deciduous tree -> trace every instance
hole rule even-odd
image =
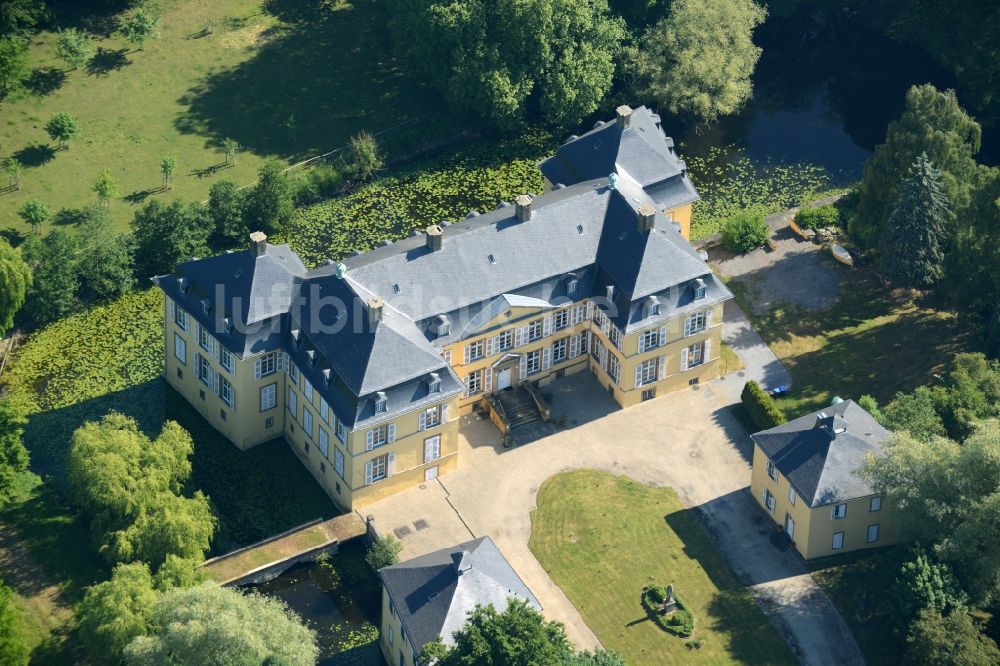
[[[280,230],[294,215],[294,203],[291,185],[280,164],[274,161],[269,161],[260,169],[257,182],[247,193],[245,215],[250,228],[272,234]]]
[[[159,593],[154,589],[153,578],[146,563],[137,562],[128,564],[120,564],[115,567],[111,579],[88,588],[76,612],[79,640],[94,663],[122,663],[126,646],[135,638],[149,631],[151,618]]]
[[[205,256],[208,252],[208,237],[211,230],[206,210],[202,207],[192,203],[186,205],[177,200],[167,205],[154,200],[136,213],[132,223],[133,235],[136,246],[135,261],[138,280],[144,280],[155,275],[160,275],[172,272],[180,262],[199,256]]]
[[[60,149],[66,148],[70,140],[79,134],[80,129],[79,124],[76,118],[69,114],[64,112],[59,112],[54,115],[45,126],[46,131],[49,135],[51,139],[58,141]]]
[[[219,181],[211,187],[209,196],[208,209],[213,231],[211,239],[212,248],[219,250],[231,249],[244,243],[249,232],[249,228],[245,220],[246,196],[232,181]]]
[[[0,500],[4,499],[12,487],[16,476],[27,468],[29,461],[29,453],[22,443],[23,427],[27,420],[13,408],[7,400],[0,400]]]
[[[0,580],[0,664],[7,666],[23,666],[28,663],[29,651],[23,637],[23,628],[21,618],[13,603],[13,594],[10,588],[5,585]]]
[[[22,163],[15,158],[9,158],[5,165],[5,169],[8,175],[9,181],[9,187],[19,192],[21,188],[21,177],[24,167]]]
[[[972,617],[965,611],[958,611],[944,617],[934,610],[929,609],[922,612],[917,619],[910,627],[905,663],[924,666],[981,666],[1000,663],[1000,650],[994,641],[983,634]]]
[[[105,208],[109,208],[111,200],[118,196],[119,190],[117,182],[108,169],[103,169],[100,175],[93,185],[92,190],[97,194],[100,204]]]
[[[124,234],[115,230],[107,210],[99,206],[94,206],[86,211],[79,228],[81,251],[78,256],[77,269],[81,279],[79,296],[83,301],[93,303],[117,298],[132,290],[135,286],[134,259],[135,244],[131,234]]]
[[[73,70],[86,64],[93,55],[93,49],[90,40],[90,36],[85,32],[72,28],[59,31],[56,42],[56,54],[61,59]]]
[[[366,561],[373,570],[377,572],[381,568],[394,565],[399,562],[399,554],[403,547],[401,542],[392,535],[384,535],[377,538],[371,546],[365,556]]]
[[[385,165],[376,138],[368,132],[362,132],[352,137],[350,142],[351,150],[351,159],[355,172],[359,178],[366,180]]]
[[[13,325],[14,316],[24,304],[27,293],[31,286],[32,280],[31,272],[18,249],[12,248],[5,239],[0,239],[0,337],[4,336]]]
[[[128,41],[136,46],[138,50],[142,50],[147,40],[159,37],[160,17],[150,13],[143,4],[136,9],[122,22],[120,29],[123,37]]]
[[[638,72],[643,94],[655,99],[658,105],[674,114],[686,115],[710,124],[719,117],[737,112],[750,98],[752,91],[751,77],[762,50],[753,43],[753,31],[765,19],[766,11],[752,0],[673,0],[669,15],[645,32],[639,54]]]
[[[946,432],[943,422],[938,412],[938,402],[932,389],[925,387],[919,387],[910,393],[897,393],[894,399],[883,410],[881,423],[887,428],[896,432],[906,431],[915,438],[926,441],[931,438],[945,436]]]
[[[173,157],[166,157],[161,162],[161,172],[163,176],[163,185],[164,189],[170,189],[173,175],[176,169],[176,159]]]
[[[233,166],[236,164],[236,156],[241,147],[240,143],[234,139],[227,137],[222,140],[222,146],[226,154],[226,164]]]
[[[78,247],[76,236],[56,227],[43,237],[39,235],[33,235],[21,246],[22,254],[32,273],[32,284],[28,290],[23,312],[27,319],[35,325],[44,325],[60,319],[76,309],[78,305],[77,294],[79,286],[79,276],[76,271],[76,254]]]
[[[52,212],[49,206],[37,198],[31,198],[19,209],[18,213],[24,222],[30,225],[33,233],[37,234],[42,226],[52,218]]]
[[[28,68],[25,44],[21,39],[11,36],[0,37],[0,89],[5,94],[20,87],[21,81],[28,75]]]
[[[902,632],[925,608],[944,615],[966,608],[967,597],[948,565],[937,561],[925,551],[917,550],[911,559],[902,565],[890,589],[891,600],[895,613],[894,618],[901,624],[896,628]]]
[[[135,666],[160,666],[164,664],[280,664],[287,666],[312,666],[316,662],[318,651],[315,636],[281,601],[254,593],[245,594],[233,589],[220,587],[213,583],[204,583],[192,588],[176,588],[165,593],[156,602],[147,634],[134,639],[125,649],[126,663]]]

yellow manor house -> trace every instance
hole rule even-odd
[[[515,427],[517,419],[500,416],[506,397],[571,373],[589,369],[620,405],[627,407],[717,375],[724,302],[732,296],[687,241],[692,202],[699,197],[654,112],[622,106],[615,119],[569,140],[540,165],[549,191],[537,196],[522,195],[492,211],[433,226],[406,239],[309,270],[287,245],[269,245],[261,232],[251,234],[250,249],[182,263],[174,274],[153,278],[165,295],[165,378],[241,450],[282,435],[329,495],[342,508],[351,509],[457,468],[458,418],[480,403],[502,427]]]

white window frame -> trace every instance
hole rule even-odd
[[[870,544],[878,542],[879,538],[880,524],[878,523],[868,525],[867,534],[867,543]],[[873,535],[873,529],[874,531],[874,538]]]
[[[561,330],[569,326],[569,309],[563,308],[554,313],[552,317],[552,330],[557,331]]]
[[[277,372],[278,366],[278,357],[277,352],[270,352],[263,355],[256,359],[255,364],[255,377],[258,379],[268,376]]]
[[[766,472],[768,476],[774,481],[778,481],[778,472],[776,467],[771,460],[766,460]]]
[[[704,311],[693,314],[684,320],[684,336],[687,337],[702,332],[707,329],[708,321],[708,311]]]
[[[335,470],[340,477],[344,479],[344,454],[338,447],[334,447],[334,466]]]
[[[658,373],[658,358],[651,358],[640,363],[636,366],[635,373],[635,377],[636,387],[646,386],[657,381]]]
[[[776,506],[776,499],[775,497],[768,488],[765,488],[763,498],[765,508],[767,508],[772,514],[775,510]]]
[[[227,350],[220,348],[219,355],[219,360],[221,367],[231,374],[235,372],[235,355]]]
[[[175,305],[174,308],[174,314],[173,319],[175,324],[182,330],[186,332],[189,330],[189,318],[187,312]]]
[[[831,509],[831,520],[841,520],[846,518],[847,514],[847,503],[841,503],[840,504],[834,505]]]
[[[544,324],[543,319],[535,319],[527,325],[527,342],[532,342],[541,339],[544,335]]]
[[[870,512],[877,512],[881,510],[882,500],[881,496],[873,496],[870,501]]]
[[[267,411],[276,407],[276,383],[272,383],[260,388],[259,394],[260,402],[260,411],[263,412]]]
[[[289,371],[289,377],[291,381],[296,387],[299,385],[300,371],[295,363],[290,363],[288,373]]]
[[[303,407],[302,422],[302,427],[304,431],[309,438],[313,438],[313,416],[311,410],[305,406]]]
[[[439,460],[441,456],[441,435],[435,435],[424,440],[424,446],[423,461],[425,464]]]
[[[500,333],[494,337],[494,349],[495,353],[503,352],[512,348],[513,346],[513,331],[509,329]]]
[[[621,371],[621,365],[616,355],[612,354],[608,354],[608,374],[616,383],[620,383]]]
[[[796,492],[790,484],[788,498],[791,505],[795,507],[797,495]]]
[[[832,538],[831,548],[835,550],[843,549],[845,540],[845,531],[840,531],[833,533]]]
[[[198,343],[201,348],[211,354],[213,352],[214,344],[214,340],[208,330],[204,326],[198,325]]]
[[[687,350],[687,365],[688,369],[696,367],[704,364],[706,360],[705,349],[705,342],[701,342],[690,346]]]
[[[196,354],[196,359],[197,363],[196,368],[197,375],[202,383],[211,388],[214,386],[214,376],[215,374],[207,357],[205,357],[200,354]]]
[[[571,308],[570,321],[570,325],[575,325],[584,321],[586,317],[586,304],[580,303],[582,304],[575,305]]]
[[[321,425],[319,428],[318,443],[320,451],[323,456],[328,457],[329,453],[329,434]]]
[[[525,355],[525,366],[526,374],[530,376],[539,372],[542,370],[542,350],[538,349],[527,352]]]
[[[640,334],[638,342],[638,350],[640,354],[650,349],[653,349],[659,346],[659,331],[656,329],[649,329]]]
[[[219,394],[221,399],[231,408],[235,408],[235,390],[231,383],[224,377],[220,377],[220,390]]]
[[[442,425],[442,409],[441,405],[437,405],[419,413],[418,418],[418,429],[421,431]]]
[[[346,426],[342,421],[338,419],[337,422],[337,436],[340,441],[345,444],[347,443],[348,435],[348,430]]]
[[[567,336],[557,340],[552,343],[552,363],[555,364],[564,361],[568,356],[568,351],[569,345]]]
[[[467,344],[465,348],[465,356],[464,363],[467,364],[480,359],[484,357],[484,340],[478,340],[478,341]]]
[[[187,365],[186,356],[186,340],[176,332],[174,333],[175,349],[175,358],[183,365]]]
[[[290,411],[294,418],[298,419],[297,400],[297,394],[289,387],[287,402],[287,407],[289,411]]]
[[[310,403],[312,403],[313,395],[313,386],[307,379],[303,378],[303,388],[302,388],[305,399]]]
[[[484,389],[484,369],[481,369],[468,374],[465,381],[467,393],[470,395],[481,393]]]
[[[384,454],[374,458],[368,462],[370,469],[370,473],[366,479],[366,486],[385,479],[389,477],[389,458],[391,454]]]

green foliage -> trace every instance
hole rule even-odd
[[[945,394],[939,397],[935,394],[936,403],[949,436],[957,440],[963,440],[971,434],[978,420],[989,418],[1000,418],[1000,361],[988,360],[981,354],[956,354],[950,369]]]
[[[260,169],[257,182],[249,191],[246,197],[245,211],[246,223],[254,230],[259,230],[271,235],[283,229],[295,214],[291,183],[284,173],[282,165],[275,161],[269,161]]]
[[[686,638],[692,635],[694,631],[694,618],[691,612],[675,593],[676,610],[668,616],[661,615],[660,610],[662,603],[668,599],[667,589],[662,586],[653,586],[643,592],[642,597],[642,604],[648,614],[661,629],[679,637]]]
[[[78,507],[90,516],[92,533],[99,552],[112,562],[144,561],[158,568],[170,554],[197,561],[207,552],[216,523],[205,495],[199,491],[190,498],[181,497],[179,493],[191,472],[190,456],[194,447],[190,435],[173,421],[168,421],[154,442],[139,430],[135,420],[117,413],[110,413],[99,423],[87,422],[74,433],[69,459],[69,475],[70,495]]]
[[[898,393],[890,404],[886,406],[881,422],[887,429],[897,432],[907,432],[915,438],[926,441],[934,437],[944,436],[946,434],[943,422],[937,411],[937,399],[933,391],[927,387],[919,387],[909,394]]]
[[[789,164],[753,161],[742,150],[732,147],[710,148],[705,155],[684,155],[683,146],[679,149],[688,164],[690,175],[702,198],[693,205],[691,238],[699,238],[719,231],[725,221],[748,209],[752,209],[766,216],[792,207],[835,191],[831,177],[822,167],[801,163]]]
[[[857,404],[871,415],[879,423],[884,426],[886,425],[884,415],[880,408],[876,399],[872,395],[865,394],[858,399]]]
[[[839,224],[840,213],[836,207],[832,205],[827,205],[819,207],[807,207],[803,208],[796,213],[794,217],[795,222],[800,228],[815,229],[826,227],[835,226]]]
[[[125,650],[126,662],[133,666],[173,664],[282,664],[286,666],[311,666],[316,663],[318,652],[315,635],[280,601],[254,593],[246,594],[210,583],[204,583],[196,587],[171,589],[158,599],[152,614],[149,632],[134,639]]]
[[[19,250],[11,247],[5,239],[0,239],[0,336],[4,336],[13,324],[14,316],[24,304],[28,290],[32,283],[32,275]]]
[[[440,643],[429,643],[421,654],[422,661],[427,657],[436,657],[440,666],[462,666],[474,664],[484,666],[500,666],[525,663],[558,664],[572,655],[572,646],[565,634],[564,626],[557,622],[549,622],[524,600],[513,598],[502,613],[492,606],[478,606],[470,612],[464,626],[453,634],[455,645],[447,647]]]
[[[917,551],[914,557],[903,564],[890,590],[891,600],[899,621],[898,629],[902,630],[914,620],[922,610],[927,609],[945,615],[965,608],[968,599],[948,565],[936,561],[924,551]]]
[[[961,444],[940,437],[921,442],[905,433],[893,435],[884,445],[888,455],[868,458],[859,473],[881,494],[885,494],[896,511],[903,536],[930,547],[942,563],[950,566],[973,603],[984,604],[1000,599],[1000,540],[996,536],[996,527],[1000,522],[1000,422],[990,420],[979,423],[972,435]]]
[[[350,146],[351,150],[351,165],[359,178],[366,180],[383,167],[384,160],[377,142],[374,136],[367,132],[361,132],[351,138]]]
[[[208,254],[208,239],[210,231],[206,208],[193,203],[183,204],[177,200],[165,205],[154,199],[136,213],[132,223],[133,234],[136,245],[136,272],[139,279],[145,280],[152,276],[173,272],[178,264],[191,258]]]
[[[72,70],[85,65],[93,55],[93,49],[90,43],[90,36],[85,32],[72,28],[59,31],[56,42],[56,55],[65,62]]]
[[[725,247],[734,253],[746,253],[763,246],[769,238],[769,229],[764,220],[764,216],[758,212],[748,210],[740,213],[726,221],[722,227],[722,241]]]
[[[118,196],[119,190],[117,182],[113,177],[108,169],[103,169],[97,180],[93,184],[92,189],[97,195],[100,202],[106,207],[110,206],[110,201]]]
[[[941,172],[941,183],[944,195],[953,207],[953,211],[960,216],[968,205],[977,167],[973,156],[979,151],[981,139],[981,127],[960,107],[953,91],[940,92],[930,84],[912,87],[907,94],[905,107],[901,117],[889,125],[885,142],[877,147],[865,167],[859,190],[858,209],[849,224],[850,232],[868,247],[876,247],[899,195],[899,186],[908,169],[923,152]]]
[[[498,144],[495,139],[483,140],[426,160],[422,160],[342,197],[299,211],[283,235],[307,265],[316,265],[328,258],[336,259],[345,257],[355,250],[366,251],[376,247],[386,240],[398,240],[441,220],[462,218],[470,210],[490,210],[502,200],[510,201],[519,194],[543,189],[543,180],[536,163],[555,146],[550,136],[542,134],[528,133]]]
[[[76,611],[76,617],[79,640],[93,663],[123,663],[123,650],[135,638],[149,632],[154,608],[160,595],[154,588],[153,578],[146,563],[119,564],[115,567],[111,579],[88,588]]]
[[[401,542],[391,534],[387,534],[379,537],[373,542],[365,556],[365,560],[374,571],[377,571],[384,567],[394,565],[399,563],[399,554],[402,550],[403,546]]]
[[[968,213],[956,217],[952,251],[948,255],[946,261],[946,279],[938,286],[958,309],[980,314],[993,320],[1000,314],[1000,271],[995,270],[1000,263],[1000,168],[988,168],[980,166],[977,182]],[[991,323],[994,334],[1000,329],[996,324]],[[995,351],[992,356],[1000,356]]]
[[[756,381],[750,379],[745,385],[741,393],[741,402],[755,425],[760,430],[765,430],[786,422],[786,419],[777,406],[773,398],[762,389]]]
[[[96,303],[117,298],[131,291],[136,285],[134,274],[134,238],[129,234],[123,234],[116,231],[106,209],[95,206],[86,210],[79,226],[79,240],[80,250],[76,256],[76,269],[80,277],[78,296],[81,301],[87,303]]]
[[[78,120],[73,116],[64,112],[59,112],[52,116],[45,126],[45,129],[51,139],[59,142],[59,148],[65,148],[68,144],[68,142],[79,134],[80,129]]]
[[[27,420],[21,415],[5,400],[0,400],[0,504],[6,498],[14,487],[17,475],[26,470],[29,462],[29,454],[22,441],[23,427]]]
[[[159,37],[160,17],[150,14],[142,4],[124,20],[121,24],[120,30],[124,38],[141,50],[148,39]]]
[[[236,156],[238,152],[242,147],[239,142],[234,139],[227,137],[221,141],[222,146],[226,154],[226,164],[236,165]]]
[[[28,664],[29,652],[23,638],[22,620],[12,602],[13,594],[12,590],[0,581],[0,664],[7,666],[24,666]]]
[[[22,40],[12,36],[2,36],[0,40],[0,87],[5,94],[20,87],[22,81],[28,74],[28,65],[26,53],[26,45]]]
[[[10,187],[16,190],[20,190],[20,179],[25,167],[20,161],[12,157],[6,160],[5,165],[5,170],[8,175]]]
[[[563,666],[627,666],[624,658],[619,654],[613,651],[601,649],[598,649],[592,652],[586,650],[566,658],[563,662]]]
[[[31,226],[34,233],[37,233],[42,225],[49,221],[52,217],[52,212],[48,205],[37,198],[31,198],[19,209],[18,214],[25,222]]]
[[[495,126],[507,129],[519,127],[536,108],[543,121],[559,126],[573,126],[595,110],[610,89],[615,68],[614,60],[625,34],[624,22],[610,15],[606,0],[394,0],[390,5],[390,28],[398,62],[405,63],[444,95],[452,107],[471,110]]]
[[[908,645],[905,655],[905,663],[932,666],[979,666],[1000,663],[1000,649],[991,639],[983,634],[972,617],[965,611],[955,612],[945,617],[929,609],[921,612],[918,618],[910,627],[907,641]]]
[[[245,194],[241,192],[236,184],[230,181],[220,181],[212,185],[209,196],[208,207],[208,214],[212,225],[211,244],[212,248],[217,250],[232,249],[246,242],[248,237],[249,231],[244,215],[246,200]]]
[[[750,99],[752,92],[751,77],[762,50],[753,43],[753,31],[765,19],[766,11],[752,0],[675,0],[670,4],[670,15],[648,29],[643,37],[639,55],[638,71],[643,94],[653,98],[659,106],[673,114],[690,116],[708,124],[736,112]]]
[[[20,35],[32,32],[36,25],[46,17],[48,9],[44,0],[6,0],[0,4],[0,35]]]
[[[898,197],[883,230],[881,242],[881,268],[883,273],[891,282],[904,287],[931,287],[943,276],[944,252],[950,226],[951,211],[949,203],[942,189],[940,171],[933,167],[923,152],[913,164],[908,175],[899,186]]]
[[[161,162],[160,168],[164,179],[163,184],[164,188],[169,188],[173,175],[176,169],[176,158],[172,157],[165,157]]]
[[[160,591],[165,591],[177,587],[192,587],[208,580],[209,576],[200,566],[201,560],[180,557],[171,553],[167,555],[164,561],[153,578],[153,586]]]
[[[75,267],[76,253],[79,247],[77,237],[60,228],[54,228],[44,238],[34,234],[22,246],[22,254],[32,273],[32,284],[27,293],[26,302],[22,312],[27,319],[38,326],[56,321],[76,309],[79,304],[76,297],[80,279]]]

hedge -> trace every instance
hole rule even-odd
[[[747,253],[764,245],[769,239],[769,230],[762,213],[752,210],[744,210],[722,224],[722,244],[733,253]]]
[[[765,430],[786,422],[786,419],[771,396],[761,389],[757,382],[750,380],[745,385],[741,395],[741,401],[754,424],[759,430]]]
[[[794,219],[796,224],[802,228],[814,229],[832,226],[837,226],[839,222],[839,211],[834,205],[827,205],[826,206],[810,208],[803,208],[796,213]]]

